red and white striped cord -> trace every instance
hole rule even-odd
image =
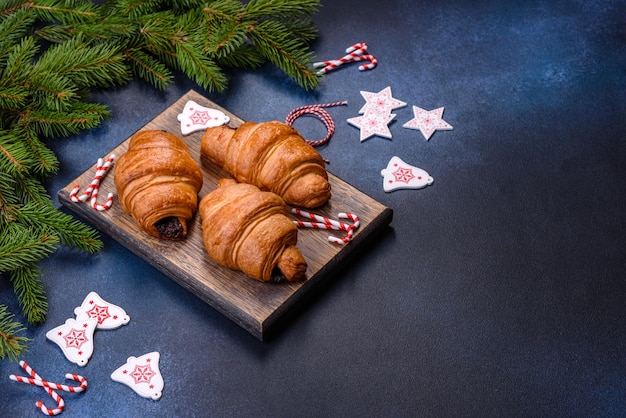
[[[292,208],[291,212],[299,216],[310,219],[317,222],[302,221],[300,220],[293,220],[294,224],[299,227],[330,230],[345,231],[346,233],[345,237],[340,238],[333,236],[328,236],[328,241],[338,244],[345,244],[353,240],[354,232],[360,225],[360,221],[358,216],[348,213],[343,212],[338,214],[338,218],[351,220],[353,223],[349,225],[343,222],[338,221],[297,208]]]
[[[105,163],[102,158],[97,159],[96,172],[92,181],[87,189],[78,197],[78,193],[80,189],[80,185],[76,185],[69,194],[69,197],[72,202],[83,202],[87,200],[91,197],[90,204],[95,210],[100,211],[108,210],[112,206],[113,200],[113,194],[109,193],[106,201],[104,205],[97,204],[97,200],[100,184],[108,171],[109,167],[114,163],[115,155],[111,154],[107,159]]]
[[[304,139],[307,143],[314,147],[322,145],[329,141],[335,130],[335,124],[330,114],[323,108],[343,105],[347,105],[348,101],[338,101],[333,103],[322,104],[306,105],[295,108],[286,116],[285,123],[290,126],[292,126],[295,120],[301,116],[308,114],[314,115],[323,122],[327,130],[327,135],[322,139],[314,141]]]
[[[10,379],[18,382],[25,383],[42,387],[52,398],[57,404],[56,408],[49,408],[44,405],[42,400],[36,401],[36,405],[45,415],[54,416],[59,414],[64,411],[65,404],[63,398],[54,390],[60,390],[72,393],[79,393],[83,391],[87,388],[87,381],[84,377],[74,374],[69,373],[65,375],[66,378],[79,382],[80,386],[70,386],[49,382],[43,379],[24,361],[20,361],[20,365],[31,377],[27,377],[12,375],[9,376]]]
[[[366,43],[360,42],[351,46],[346,49],[346,55],[338,59],[324,61],[313,63],[313,68],[318,68],[322,67],[317,73],[318,75],[325,74],[337,68],[342,65],[347,63],[363,61],[367,60],[370,63],[361,65],[357,68],[361,71],[371,70],[377,66],[377,60],[372,54],[364,54],[367,50],[368,46]]]

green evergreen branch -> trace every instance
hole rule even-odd
[[[54,174],[58,171],[58,161],[54,153],[29,130],[27,129],[22,129],[15,133],[16,137],[20,138],[22,142],[32,157],[33,161],[30,165],[30,172],[40,178],[44,178],[47,176]]]
[[[3,235],[0,239],[0,274],[8,272],[33,265],[56,250],[60,240],[54,235],[49,233],[35,231],[31,228],[27,228],[22,226],[13,225],[4,227]]]
[[[48,311],[48,302],[46,299],[46,293],[44,289],[43,283],[40,279],[42,273],[40,269],[36,267],[22,267],[11,271],[11,280],[13,283],[13,289],[25,317],[29,324],[34,325],[39,325],[45,322]]]
[[[320,81],[311,69],[313,55],[308,45],[317,35],[311,17],[320,6],[319,0],[252,0],[246,3],[236,0],[101,0],[97,6],[92,0],[1,0],[0,8],[0,275],[10,278],[24,315],[31,324],[44,322],[48,305],[38,263],[63,245],[93,254],[101,249],[102,243],[96,231],[57,209],[42,183],[59,169],[59,161],[46,144],[47,139],[71,136],[99,125],[110,113],[106,106],[87,102],[91,90],[125,84],[134,77],[141,78],[157,88],[164,89],[172,82],[174,71],[179,71],[208,91],[223,92],[229,83],[223,68],[257,68],[269,60],[304,89],[314,89]],[[0,305],[0,358],[16,359],[25,348],[26,339],[16,335],[23,330],[8,311]]]
[[[34,109],[18,112],[20,119],[20,124],[45,137],[62,137],[76,134],[84,130],[98,126],[103,119],[109,116],[109,112],[106,107],[102,105],[79,102],[75,102],[72,109],[68,111],[59,112],[51,110]]]
[[[19,211],[14,215],[16,220],[34,229],[44,228],[44,230],[52,231],[60,238],[61,243],[69,247],[74,247],[89,253],[96,253],[101,249],[102,243],[98,238],[98,234],[92,229],[77,221],[69,215],[59,211],[48,201],[41,202],[32,202],[22,206]]]
[[[319,2],[315,2],[308,0],[291,0],[286,2],[281,0],[251,0],[245,7],[245,12],[250,19],[261,20],[267,19],[286,22],[290,21],[303,19],[317,12],[320,6]]]
[[[287,73],[296,75],[295,81],[309,89],[314,88],[318,83],[318,77],[311,67],[313,60],[313,54],[303,49],[303,41],[297,38],[289,38],[284,26],[280,22],[267,21],[263,21],[251,32],[251,36],[254,42],[260,49],[264,56],[282,70]]]
[[[0,361],[7,357],[12,361],[17,362],[19,358],[27,349],[26,343],[32,340],[28,338],[16,335],[26,330],[19,322],[14,321],[14,315],[9,312],[7,306],[0,304]]]
[[[71,1],[71,2],[55,0],[40,0],[24,3],[32,10],[33,10],[40,19],[47,22],[64,21],[79,21],[96,17],[95,6],[93,3],[85,1]],[[67,7],[64,5],[71,5],[71,7]]]
[[[134,50],[129,48],[124,54],[126,59],[129,63],[134,74],[148,82],[160,90],[164,90],[168,86],[172,79],[172,73],[165,65],[152,56],[149,55],[138,49]]]
[[[180,42],[176,44],[176,53],[177,63],[179,67],[186,75],[192,79],[202,87],[210,91],[224,92],[227,84],[227,78],[218,65],[212,60],[206,57],[201,51],[189,42]]]
[[[22,142],[18,140],[12,132],[4,130],[0,130],[0,168],[4,172],[12,176],[17,176],[29,170],[30,166],[34,163],[34,159],[32,155],[30,155],[28,147]]]
[[[36,16],[24,8],[13,13],[4,15],[0,14],[0,17],[2,24],[0,24],[0,67],[3,63],[4,59],[12,47],[14,45],[27,35],[29,30],[36,21]]]
[[[124,58],[116,45],[101,44],[93,45],[88,45],[80,35],[72,39],[49,48],[39,59],[33,69],[43,75],[55,74],[69,78],[75,85],[81,88],[108,87],[125,83],[130,79],[127,66],[125,65]]]
[[[43,282],[39,278],[42,274],[41,270],[36,267],[22,267],[11,271],[10,278],[13,284],[14,291],[17,297],[23,313],[29,323],[33,325],[38,325],[44,323],[48,308]]]

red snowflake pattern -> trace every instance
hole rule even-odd
[[[397,182],[407,183],[408,184],[411,180],[415,178],[414,174],[410,168],[399,167],[396,171],[393,172],[394,177]]]
[[[205,125],[210,119],[210,117],[208,111],[199,111],[197,110],[192,114],[189,117],[193,124],[201,125]]]
[[[87,312],[87,316],[88,314],[89,318],[94,318],[98,320],[98,324],[102,324],[105,320],[111,317],[108,311],[108,306],[101,306],[95,305],[93,308],[88,311]]]
[[[64,338],[66,342],[66,347],[74,347],[78,349],[85,343],[88,341],[84,330],[80,330],[72,329]]]
[[[136,384],[143,383],[141,382],[149,383],[152,377],[156,374],[151,368],[149,364],[143,365],[145,366],[136,365],[131,375],[134,379]]]

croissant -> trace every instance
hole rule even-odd
[[[304,278],[308,264],[296,246],[298,229],[286,215],[287,209],[283,200],[277,194],[262,191],[254,185],[237,182],[231,179],[221,179],[217,188],[202,198],[199,207],[204,245],[208,253],[214,261],[228,268],[241,271],[251,278],[265,282],[272,280],[279,281],[283,277],[288,281],[298,281]]]
[[[275,192],[288,204],[308,208],[317,207],[327,202],[331,196],[331,187],[329,183],[324,161],[317,151],[307,143],[295,129],[278,121],[262,122],[246,122],[236,129],[225,126],[207,128],[203,135],[201,143],[201,154],[225,170],[240,182],[253,184],[263,190]]]
[[[191,156],[187,144],[175,135],[163,131],[148,130],[136,133],[130,140],[128,150],[118,160],[114,167],[114,182],[117,189],[119,201],[124,212],[129,213],[141,229],[150,235],[161,239],[180,240],[187,236],[187,223],[192,217],[198,205],[198,193],[202,186],[203,180],[201,169]]]

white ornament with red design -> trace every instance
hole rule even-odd
[[[91,357],[94,349],[93,337],[98,321],[92,318],[78,321],[72,318],[68,318],[64,324],[54,328],[46,333],[47,338],[58,345],[67,359],[81,367],[86,365]]]
[[[190,100],[185,105],[182,113],[177,116],[177,119],[180,123],[180,127],[182,135],[187,135],[194,132],[205,130],[206,128],[220,126],[228,123],[230,119],[225,113],[219,110],[202,106],[195,102]]]
[[[97,329],[114,329],[129,323],[131,317],[120,307],[108,302],[103,299],[95,292],[90,292],[79,307],[75,308],[74,312],[77,320],[83,320],[91,318],[97,319]]]
[[[364,91],[360,92],[367,103],[358,111],[363,115],[347,119],[348,123],[360,129],[360,141],[362,142],[373,136],[379,136],[385,138],[391,139],[392,135],[388,126],[394,119],[396,115],[390,112],[393,110],[405,106],[406,103],[392,97],[391,87],[388,86],[379,92],[375,93]]]
[[[400,189],[420,189],[432,184],[434,180],[426,171],[417,167],[408,164],[398,157],[394,156],[390,160],[386,168],[380,171],[383,178],[383,188],[385,192],[389,192]]]
[[[417,106],[413,106],[414,118],[403,125],[404,128],[420,130],[427,142],[436,130],[453,130],[452,126],[441,117],[443,117],[444,107],[442,107],[428,111]]]
[[[126,385],[132,389],[142,397],[157,400],[161,397],[164,383],[159,367],[160,354],[157,352],[151,352],[139,357],[132,356],[128,358],[126,363],[114,371],[111,375],[111,379],[115,381]]]

